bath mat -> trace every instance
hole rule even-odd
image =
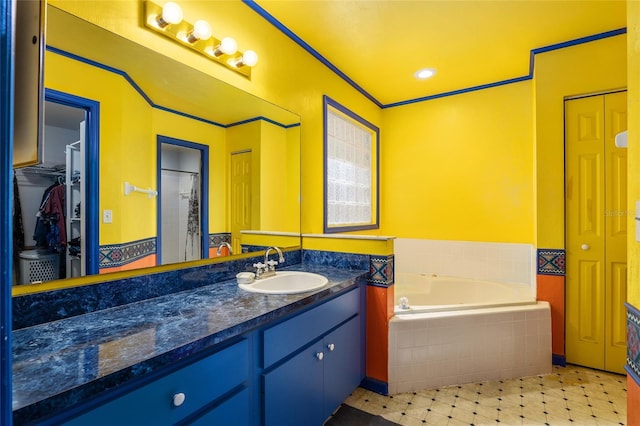
[[[325,426],[393,426],[398,424],[387,420],[380,416],[373,415],[345,404],[342,404],[335,414],[324,423]]]

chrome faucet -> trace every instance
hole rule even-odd
[[[220,256],[223,247],[227,247],[228,251],[228,254],[231,255],[233,254],[233,250],[231,246],[228,242],[223,242],[218,246],[217,253],[216,251],[217,256]]]
[[[280,248],[276,247],[269,247],[265,253],[265,258],[264,263],[259,262],[252,265],[256,268],[256,279],[272,276],[276,274],[275,266],[285,261],[284,257]],[[279,261],[273,260],[269,260],[268,257],[269,253],[274,250],[278,253],[279,257]]]
[[[285,261],[283,254],[280,248],[273,246],[275,247],[270,247],[266,250],[265,255],[265,264],[269,265],[270,260],[269,262],[268,256],[271,250],[276,250],[279,256],[278,262],[272,264],[275,265],[279,262],[282,263]],[[276,261],[272,261],[270,262],[274,262]]]

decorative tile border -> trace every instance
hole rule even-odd
[[[216,248],[221,244],[226,242],[227,243],[231,244],[231,233],[212,233],[214,234],[209,234],[208,239],[209,248]]]
[[[629,303],[625,303],[627,310],[627,371],[631,370],[634,374],[630,374],[640,386],[640,311],[630,304]]]
[[[303,250],[302,261],[304,263],[332,266],[345,269],[360,269],[369,271],[369,277],[367,283],[372,286],[387,287],[393,285],[394,281],[395,259],[394,255],[371,255],[340,252],[334,252],[318,250]]]
[[[99,251],[99,268],[105,268],[118,267],[144,258],[150,255],[156,254],[156,237],[126,243],[100,246]]]
[[[369,266],[370,276],[367,282],[371,285],[388,287],[394,283],[394,255],[382,256],[376,256],[372,255],[370,258],[370,268]]]
[[[564,276],[566,272],[565,254],[565,250],[561,249],[537,249],[537,273],[543,275],[560,275]]]
[[[339,252],[335,252],[319,250],[312,250],[304,249],[302,255],[302,262],[305,263],[330,266],[346,269],[369,270],[370,268],[370,255]]]

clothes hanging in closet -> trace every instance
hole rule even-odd
[[[57,252],[61,252],[66,245],[66,234],[64,208],[65,194],[65,186],[59,183],[51,186],[46,190],[39,210],[37,216],[36,229],[34,233],[34,239],[37,245],[47,247]]]
[[[19,253],[24,249],[24,230],[18,184],[15,171],[14,169],[13,184],[13,251],[13,255],[16,266],[18,265]]]

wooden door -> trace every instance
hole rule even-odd
[[[252,161],[252,154],[250,150],[231,154],[231,218],[232,248],[234,253],[241,253],[241,230],[251,230],[251,206],[252,194],[251,190],[252,184],[252,169],[251,165]]]
[[[605,95],[588,97],[567,101],[565,105],[566,149],[566,239],[567,261],[566,290],[566,352],[567,362],[622,373],[626,358],[626,325],[624,313],[624,303],[626,299],[626,222],[627,218],[626,197],[627,180],[626,175],[626,149],[616,148],[614,144],[615,134],[626,129],[626,91]]]

